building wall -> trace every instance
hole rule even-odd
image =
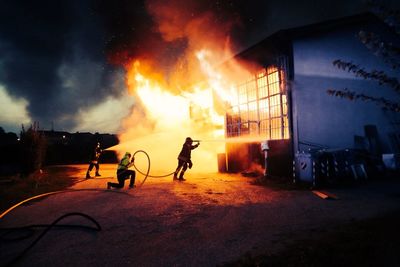
[[[364,125],[376,125],[382,145],[383,152],[391,152],[393,148],[389,141],[388,134],[399,130],[400,114],[384,110],[372,103],[359,100],[351,101],[327,95],[327,89],[347,89],[375,96],[384,96],[388,99],[400,101],[399,96],[392,88],[377,85],[376,81],[369,81],[356,77],[352,74],[333,66],[332,62],[337,59],[353,62],[363,67],[368,71],[373,69],[384,70],[393,76],[397,73],[390,70],[383,60],[373,55],[360,41],[356,36],[360,30],[370,30],[377,33],[381,36],[395,37],[384,25],[371,24],[367,25],[357,25],[344,29],[317,34],[297,39],[293,43],[294,78],[291,84],[293,119],[293,127],[294,151],[302,151],[319,146],[330,148],[354,148],[354,135],[364,136]]]

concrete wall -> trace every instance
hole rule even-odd
[[[368,71],[373,69],[384,70],[389,74],[398,76],[398,72],[391,71],[383,60],[372,54],[359,40],[356,36],[360,30],[369,30],[391,38],[397,38],[383,25],[371,24],[369,25],[359,25],[344,29],[317,34],[307,37],[296,39],[293,44],[294,79],[291,84],[293,117],[294,151],[305,150],[312,147],[300,143],[313,143],[332,148],[353,148],[354,135],[364,136],[364,125],[371,124],[377,126],[379,135],[383,146],[383,152],[389,152],[393,150],[388,138],[388,133],[399,131],[400,114],[386,111],[372,103],[360,101],[351,101],[327,95],[327,89],[342,89],[347,88],[351,90],[375,96],[384,96],[388,99],[400,101],[399,94],[389,87],[379,86],[377,82],[365,80],[345,71],[339,69],[331,63],[338,58],[345,61],[351,61],[363,67]]]

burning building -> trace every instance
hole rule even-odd
[[[116,149],[121,153],[142,149],[150,153],[156,169],[162,172],[170,172],[175,168],[176,158],[183,141],[188,136],[205,141],[193,155],[194,169],[201,172],[220,171],[236,172],[260,170],[270,175],[291,177],[294,165],[303,172],[311,170],[309,176],[313,176],[312,161],[299,163],[301,155],[317,151],[356,149],[365,140],[365,149],[374,150],[375,155],[400,151],[397,128],[400,120],[398,112],[385,111],[379,106],[363,101],[346,101],[327,94],[328,90],[350,88],[367,95],[397,100],[398,96],[394,90],[378,86],[375,79],[365,79],[337,68],[332,63],[338,59],[357,63],[367,70],[380,69],[392,76],[396,74],[357,37],[360,31],[375,32],[391,41],[397,41],[396,36],[388,26],[372,14],[363,14],[292,29],[279,31],[235,56],[229,50],[229,38],[223,33],[227,31],[213,26],[215,21],[210,13],[182,21],[168,20],[170,11],[174,14],[175,10],[161,8],[162,17],[158,20],[162,36],[184,38],[188,41],[184,52],[166,74],[162,72],[157,60],[145,58],[133,58],[124,64],[127,71],[126,82],[130,94],[135,97],[135,106],[131,113],[124,121],[119,135],[120,143]],[[167,34],[172,27],[161,27],[165,23],[179,24],[171,29],[179,30],[179,35]],[[212,30],[214,34],[207,34],[207,30]]]
[[[303,171],[306,180],[312,176],[312,161],[299,163],[302,154],[325,151],[364,149],[374,153],[379,158],[384,153],[398,153],[400,149],[399,145],[400,119],[399,112],[384,110],[380,106],[360,100],[351,102],[330,95],[326,92],[331,88],[340,89],[350,88],[362,93],[392,100],[398,103],[399,97],[393,89],[382,86],[372,79],[364,79],[334,66],[332,62],[339,59],[359,64],[366,70],[382,70],[397,78],[399,73],[392,70],[383,60],[375,55],[358,38],[360,31],[379,33],[380,37],[399,43],[396,35],[388,26],[375,16],[368,13],[320,23],[297,28],[279,31],[234,57],[236,61],[253,63],[253,67],[245,78],[237,81],[233,95],[226,111],[225,128],[226,142],[226,157],[221,159],[221,163],[227,171],[237,172],[252,169],[254,164],[267,165],[267,173],[276,176],[291,176],[293,169],[293,162],[296,161],[297,174]],[[266,141],[269,148],[266,161],[260,145],[261,141]],[[305,175],[302,168],[311,171]]]

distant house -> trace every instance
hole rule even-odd
[[[321,150],[362,149],[371,150],[379,156],[383,153],[400,152],[400,113],[386,111],[374,104],[362,101],[350,101],[327,95],[327,89],[342,89],[347,88],[368,94],[399,100],[399,96],[390,88],[378,85],[377,81],[365,80],[333,66],[332,62],[337,59],[354,62],[367,70],[383,70],[392,75],[399,75],[388,68],[382,59],[376,56],[358,39],[357,34],[362,30],[375,33],[399,44],[396,34],[376,16],[367,13],[297,28],[279,31],[238,55],[234,59],[249,62],[254,62],[261,67],[246,79],[237,84],[237,102],[232,104],[226,114],[226,137],[231,138],[251,136],[258,136],[268,141],[269,148],[267,160],[268,164],[267,172],[272,175],[292,176],[293,164],[300,154]],[[255,162],[265,167],[264,156],[260,148],[260,141],[243,143],[226,143],[226,169],[233,172],[249,170]]]

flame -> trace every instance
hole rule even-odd
[[[210,63],[209,58],[212,56],[210,51],[205,50],[201,50],[196,53],[196,57],[197,57],[200,63],[201,68],[208,78],[208,83],[223,101],[230,103],[234,103],[237,97],[236,92],[233,85],[227,85],[225,81],[227,81],[223,77]],[[229,90],[225,89],[228,88]]]
[[[247,68],[232,60],[221,68],[219,62],[223,62],[232,57],[230,49],[230,38],[226,34],[234,22],[218,22],[218,17],[208,12],[198,13],[200,2],[196,1],[179,1],[175,4],[166,3],[160,0],[146,0],[146,7],[156,23],[159,33],[168,44],[181,40],[186,40],[186,48],[175,61],[173,65],[162,73],[163,63],[176,55],[167,54],[164,60],[149,60],[148,53],[141,58],[132,59],[124,64],[127,73],[126,82],[130,94],[136,101],[130,115],[123,121],[119,138],[121,143],[114,148],[120,155],[128,151],[144,150],[149,153],[151,160],[151,172],[169,173],[175,170],[177,163],[177,158],[186,137],[203,140],[225,140],[224,125],[227,104],[238,102],[234,84],[236,80],[248,76]],[[198,149],[192,151],[193,171],[204,172],[215,172],[217,168],[217,154],[225,152],[225,142],[203,142]],[[147,162],[137,163],[145,170]],[[198,15],[193,16],[194,12]]]
[[[152,171],[171,173],[176,167],[178,155],[186,137],[190,136],[194,139],[224,139],[224,115],[216,111],[212,88],[206,84],[193,86],[192,90],[184,91],[179,94],[175,94],[168,88],[160,77],[152,72],[146,73],[149,69],[145,63],[136,60],[128,67],[127,82],[130,94],[138,99],[132,114],[124,120],[123,130],[120,136],[120,145],[113,148],[121,155],[127,151],[146,150],[152,159]],[[202,143],[200,147],[192,152],[192,159],[195,171],[206,172],[215,172],[217,168],[217,154],[224,152],[224,144],[207,143]],[[146,162],[139,163],[145,169]]]
[[[152,172],[165,173],[173,172],[176,168],[178,155],[186,137],[190,136],[194,139],[205,140],[200,147],[192,152],[192,160],[195,166],[193,171],[202,172],[215,172],[218,168],[217,154],[225,152],[225,142],[212,142],[212,140],[225,140],[224,126],[226,107],[231,104],[237,102],[237,95],[234,87],[233,80],[210,63],[213,58],[213,52],[204,49],[196,52],[196,57],[203,75],[203,82],[196,84],[177,94],[151,66],[151,64],[145,61],[135,60],[127,66],[127,82],[129,93],[138,100],[131,114],[124,120],[122,132],[119,136],[121,144],[113,148],[121,155],[128,151],[144,150],[148,152],[152,161],[151,166]],[[244,68],[238,68],[241,73],[228,74],[232,77],[248,75]],[[137,165],[145,169],[147,162],[143,161]]]

